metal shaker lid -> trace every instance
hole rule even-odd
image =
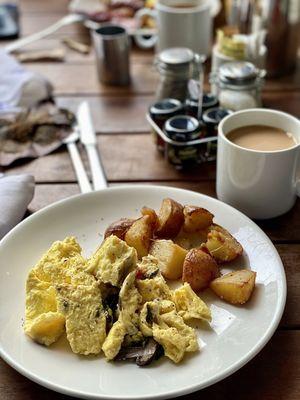
[[[249,62],[238,61],[236,62],[229,62],[222,65],[219,69],[219,78],[222,82],[227,83],[239,85],[253,81],[259,76],[259,71],[253,64]]]
[[[170,98],[166,98],[159,101],[150,106],[150,114],[155,115],[166,115],[176,112],[183,109],[183,105],[179,100]]]
[[[176,65],[190,63],[193,59],[194,61],[194,52],[188,48],[180,47],[174,47],[162,51],[158,56],[159,61],[170,65]]]

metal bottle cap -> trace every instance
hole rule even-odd
[[[203,113],[203,119],[204,123],[213,125],[217,125],[220,121],[228,115],[232,113],[232,111],[230,110],[219,107],[214,107],[216,108],[211,108],[207,110]]]
[[[230,62],[222,65],[219,69],[219,77],[222,82],[227,83],[234,84],[238,85],[248,83],[255,80],[259,75],[259,71],[252,63],[248,62]]]
[[[182,109],[183,107],[182,103],[178,100],[177,99],[167,98],[153,104],[150,108],[150,113],[153,115],[168,115],[168,114],[176,112]]]
[[[170,48],[165,50],[160,53],[158,57],[159,61],[164,63],[166,64],[173,65],[184,64],[189,63],[194,60],[195,55],[193,51],[188,48],[187,48],[173,47],[175,48]]]
[[[182,142],[197,139],[200,135],[200,125],[199,121],[195,118],[190,116],[183,115],[179,115],[171,118],[166,121],[164,128],[164,130],[167,136],[174,140]]]

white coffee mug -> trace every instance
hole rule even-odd
[[[283,112],[265,109],[248,109],[231,114],[222,120],[218,128],[217,177],[217,184],[216,188],[218,198],[240,210],[250,217],[257,219],[265,219],[275,217],[285,213],[292,208],[296,200],[297,194],[300,195],[300,120]],[[291,148],[275,151],[261,151],[242,148],[229,140],[226,135],[231,131],[238,128],[253,125],[262,125],[280,128],[293,135],[297,144]]]
[[[158,0],[154,10],[146,8],[139,10],[135,16],[140,27],[142,19],[146,16],[153,17],[156,21],[158,34],[147,38],[141,35],[135,35],[135,40],[138,46],[145,48],[149,48],[156,44],[157,50],[159,52],[167,48],[174,47],[185,47],[189,48],[198,54],[209,55],[211,50],[212,32],[212,17],[217,14],[219,10],[219,1],[215,0]]]

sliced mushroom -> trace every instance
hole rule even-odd
[[[153,360],[157,360],[163,355],[163,351],[162,346],[158,343],[152,338],[149,338],[144,346],[136,346],[132,347],[122,348],[118,354],[114,359],[118,361],[130,360],[134,360],[138,366],[142,366],[149,365]]]

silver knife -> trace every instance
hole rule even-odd
[[[79,129],[80,133],[80,140],[84,145],[86,149],[91,169],[92,178],[94,189],[97,190],[107,188],[108,185],[104,170],[97,147],[97,143],[95,131],[92,122],[91,115],[88,103],[85,101],[79,105],[78,110],[76,115]]]
[[[80,189],[82,193],[84,193],[92,191],[92,188],[85,170],[77,147],[76,142],[79,138],[78,129],[75,128],[73,132],[66,138],[64,140],[70,155],[75,172]]]

